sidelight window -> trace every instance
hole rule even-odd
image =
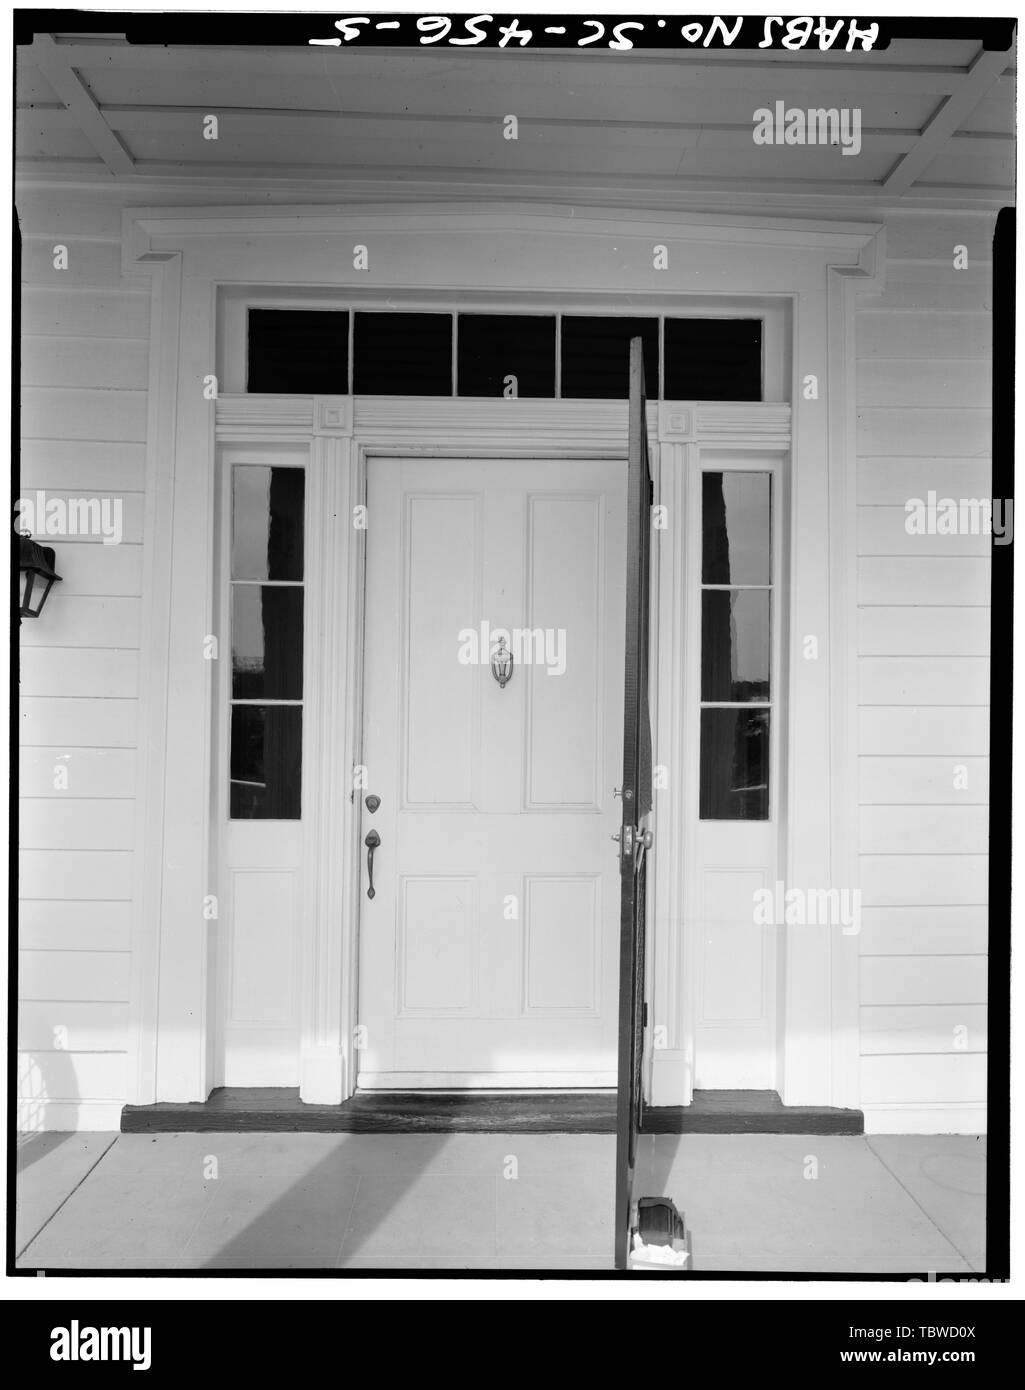
[[[240,464],[232,467],[230,611],[231,639],[230,780],[230,815],[232,819],[296,819],[300,818],[303,687],[304,549],[305,474],[301,468]]]
[[[770,813],[771,636],[773,616],[772,553],[772,480],[769,472],[729,471],[702,473],[701,671],[700,756],[700,817],[715,820],[768,820]]]

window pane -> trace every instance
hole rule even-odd
[[[348,353],[349,315],[343,311],[250,309],[248,315],[248,367],[247,388],[250,393],[299,394],[346,394],[348,390]]]
[[[452,318],[449,314],[415,313],[373,313],[361,312],[356,314],[354,341],[354,391],[363,394],[401,395],[452,395]]]
[[[506,377],[515,377],[515,395],[522,397],[555,397],[555,317],[459,314],[457,352],[458,365],[457,386],[459,396],[503,396],[506,392]]]
[[[642,336],[646,396],[657,400],[659,393],[658,357],[658,320],[654,318],[584,317],[563,317],[562,321],[561,364],[561,394],[563,398],[591,398],[626,399],[629,393],[629,344],[632,337]]]
[[[702,819],[725,820],[768,820],[769,813],[769,710],[703,709],[701,713],[700,784],[700,815]]]
[[[665,398],[676,400],[706,400],[757,401],[762,399],[761,370],[762,348],[762,322],[758,320],[667,318],[665,322]]]
[[[237,705],[232,707],[231,723],[230,798],[230,815],[232,819],[300,819],[301,778],[302,710],[295,706],[267,706]]]
[[[730,471],[704,473],[702,514],[703,530],[702,582],[706,584],[765,585],[771,583],[771,479],[768,473]]]
[[[770,595],[768,590],[758,589],[734,591],[713,589],[702,592],[702,634],[701,638],[702,670],[701,697],[703,701],[728,702],[769,700],[770,644]]]
[[[235,584],[233,589],[232,638],[232,697],[236,699],[302,699],[303,626],[303,590],[299,587],[271,587]]]
[[[304,469],[300,468],[274,468],[252,465],[236,465],[232,472],[232,579],[301,581],[303,574]]]

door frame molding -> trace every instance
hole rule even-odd
[[[856,885],[850,864],[855,710],[847,676],[853,667],[853,407],[845,376],[852,354],[854,293],[875,280],[883,261],[881,224],[562,208],[531,209],[500,203],[353,207],[134,208],[123,211],[123,273],[152,276],[146,495],[143,685],[140,714],[139,910],[133,937],[131,1103],[204,1100],[217,1082],[213,965],[202,900],[216,890],[210,747],[217,683],[201,651],[214,612],[214,455],[218,439],[300,440],[309,443],[315,584],[324,596],[343,574],[350,599],[325,631],[307,719],[325,765],[351,767],[358,738],[362,661],[342,654],[361,651],[361,542],[350,524],[351,508],[362,501],[367,457],[373,453],[625,456],[627,403],[347,397],[203,396],[217,360],[219,292],[248,286],[361,287],[346,250],[352,239],[371,245],[376,264],[393,265],[385,287],[394,307],[458,306],[463,299],[544,302],[585,310],[657,294],[663,312],[683,311],[711,283],[732,285],[738,297],[778,296],[792,305],[790,396],[794,402],[791,525],[791,631],[830,634],[824,662],[798,664],[789,652],[789,743],[800,726],[802,755],[788,759],[787,880],[818,885],[842,862],[843,882]],[[301,983],[303,1100],[338,1104],[352,1090],[351,1042],[355,1025],[355,816],[341,779],[326,777],[303,832],[318,869],[304,908]],[[787,935],[782,1092],[787,1104],[857,1104],[857,942],[804,934]],[[683,443],[789,443],[790,406],[671,403],[648,407],[657,497],[676,467]],[[667,1105],[681,1059],[670,1050],[658,1059],[652,1101]],[[654,588],[657,620],[676,571],[665,546]],[[661,642],[655,690],[662,706],[677,644]],[[669,244],[677,269],[668,277],[651,271],[651,242]],[[661,843],[680,843],[672,800],[661,812]],[[813,371],[825,385],[815,403],[801,399],[802,376]],[[520,248],[525,235],[540,239],[550,256],[525,255]],[[624,246],[638,251],[636,267],[623,271]],[[828,1048],[801,1048],[808,1035],[831,1040]],[[656,919],[651,958],[663,960]],[[623,283],[614,296],[607,290],[613,268]],[[328,671],[342,667],[345,681],[325,683]],[[495,257],[503,237],[514,251]]]

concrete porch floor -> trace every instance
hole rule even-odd
[[[255,1269],[612,1269],[615,1138],[608,1135],[486,1134],[386,1135],[263,1133],[76,1134],[24,1135],[18,1149],[17,1264],[20,1269],[172,1270]],[[651,1137],[658,1178],[687,1217],[695,1271],[976,1274],[985,1267],[985,1138],[961,1136],[680,1135]]]

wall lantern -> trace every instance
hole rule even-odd
[[[29,534],[20,533],[20,580],[21,588],[20,617],[36,617],[40,615],[54,583],[61,582],[61,576],[55,572],[55,552],[53,548],[40,545]]]

